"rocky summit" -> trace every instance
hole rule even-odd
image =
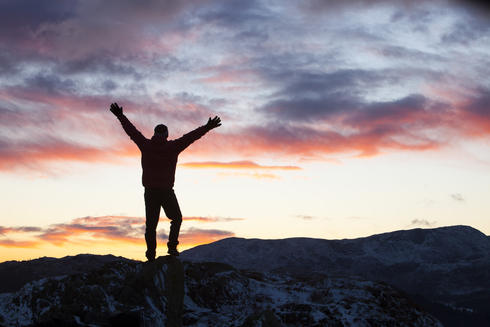
[[[88,325],[103,326],[153,326],[178,325],[182,315],[182,305],[184,294],[184,272],[182,262],[172,257],[161,257],[149,264],[124,259],[114,260],[101,267],[81,273],[73,273],[67,276],[49,277],[28,283],[16,292],[0,294],[0,324],[7,326],[84,326]]]
[[[421,309],[403,294],[386,284],[364,280],[359,278],[331,277],[321,274],[298,274],[264,273],[247,270],[238,270],[227,264],[206,262],[182,262],[173,257],[159,257],[152,264],[112,257],[107,263],[79,272],[71,271],[65,275],[53,276],[47,262],[44,268],[49,277],[31,281],[15,291],[0,294],[0,325],[5,326],[320,326],[442,326],[439,321]],[[76,256],[48,261],[55,265],[57,260],[76,260]],[[93,256],[92,262],[107,261],[99,256]],[[20,266],[29,262],[15,263]],[[16,266],[10,261],[10,267]]]

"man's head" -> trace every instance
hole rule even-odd
[[[168,129],[166,125],[160,124],[154,128],[154,134],[157,135],[163,136],[166,139],[168,136]]]

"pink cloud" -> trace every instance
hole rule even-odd
[[[469,138],[490,136],[489,101],[488,91],[483,89],[452,104],[437,103],[421,96],[409,96],[396,101],[368,104],[360,109],[335,111],[324,117],[320,115],[322,107],[310,112],[316,119],[316,124],[307,124],[296,121],[292,123],[271,120],[264,125],[254,125],[213,131],[187,149],[185,154],[193,157],[212,158],[275,156],[280,155],[289,160],[295,160],[299,157],[321,158],[332,154],[345,153],[360,156],[371,156],[390,151],[417,151],[436,150],[446,145],[447,134]],[[0,140],[0,170],[5,171],[28,167],[45,170],[52,163],[72,161],[95,163],[100,162],[118,163],[125,157],[139,157],[139,151],[123,132],[118,122],[107,109],[109,103],[113,100],[105,96],[85,96],[67,93],[51,94],[27,87],[11,87],[0,91],[0,101],[27,101],[31,104],[22,110],[0,109],[1,125],[5,133],[32,130],[32,137]],[[205,122],[213,113],[210,108],[189,97],[163,97],[141,102],[137,99],[120,101],[128,116],[147,137],[151,136],[153,126],[142,124],[138,118],[142,113],[156,123],[165,122],[169,125],[171,138],[175,138]],[[183,167],[195,168],[272,169],[292,170],[300,168],[296,166],[261,166],[249,160],[228,162],[214,161],[194,161],[182,164]],[[295,118],[297,108],[290,103],[276,102],[273,114],[280,118]],[[72,132],[79,135],[81,141],[89,140],[92,142],[76,143],[67,140]]]

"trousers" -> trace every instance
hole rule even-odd
[[[147,246],[147,253],[155,255],[157,243],[156,240],[156,229],[158,224],[160,213],[160,209],[162,206],[166,215],[171,221],[170,224],[170,231],[167,245],[169,249],[174,248],[179,244],[178,238],[182,221],[182,216],[178,202],[173,189],[159,188],[150,188],[146,187],[144,193],[146,217],[146,223],[145,238]]]

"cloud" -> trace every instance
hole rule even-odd
[[[433,227],[437,222],[435,221],[431,222],[426,219],[413,219],[408,227],[420,226],[425,227]]]
[[[42,242],[36,241],[25,241],[19,240],[21,241],[0,238],[0,247],[15,248],[33,248],[38,247],[41,243]]]
[[[388,84],[404,81],[401,73],[394,70],[375,71],[356,69],[340,69],[336,71],[323,73],[319,72],[266,72],[266,78],[280,88],[270,101],[257,109],[271,123],[262,130],[258,127],[252,128],[248,135],[259,136],[266,139],[262,144],[278,139],[278,149],[280,144],[293,145],[300,154],[305,147],[301,139],[310,140],[310,147],[320,154],[344,152],[360,152],[360,155],[373,155],[388,150],[422,150],[438,148],[442,143],[438,138],[424,136],[429,129],[448,126],[448,111],[451,105],[430,99],[422,94],[415,93],[385,101],[367,100],[366,91],[384,87]]]
[[[71,57],[88,54],[101,49],[117,56],[119,52],[127,53],[128,49],[142,47],[149,41],[158,39],[158,35],[149,31],[145,34],[141,33],[150,26],[166,27],[168,31],[175,21],[186,9],[195,5],[199,1],[187,1],[183,3],[172,1],[168,2],[148,1],[143,5],[128,0],[120,1],[71,1],[67,3],[63,1],[54,1],[46,3],[41,3],[31,0],[22,0],[15,3],[2,2],[0,9],[3,27],[1,38],[10,40],[13,44],[38,51],[46,55],[54,56],[57,50],[57,56]],[[15,33],[16,37],[9,36],[9,33]]]
[[[425,62],[433,62],[435,63],[445,59],[441,55],[415,49],[408,48],[403,46],[387,44],[380,49],[372,49],[384,57],[388,58],[392,58],[400,60],[406,60],[409,62],[415,60],[422,60]]]
[[[324,104],[322,96],[315,100],[315,93],[311,92],[311,98],[304,101],[294,98],[291,87],[290,95],[282,100],[273,100],[258,110],[266,116],[266,123],[210,133],[206,140],[197,142],[187,152],[205,157],[215,152],[216,144],[220,145],[220,153],[224,156],[256,156],[260,154],[280,154],[292,157],[303,156],[321,158],[325,155],[340,153],[351,153],[361,156],[370,156],[393,150],[403,150],[420,151],[440,148],[446,144],[447,134],[460,135],[466,137],[480,137],[490,135],[490,121],[488,113],[490,93],[486,88],[477,89],[472,96],[456,104],[444,104],[421,94],[413,94],[390,101],[366,101],[354,94],[352,99],[342,102],[347,106]],[[130,142],[105,107],[109,100],[103,97],[68,96],[60,94],[41,96],[26,90],[12,89],[5,96],[15,96],[24,100],[48,103],[53,106],[47,112],[36,108],[19,110],[11,104],[0,102],[1,125],[4,133],[19,133],[19,129],[26,132],[32,130],[33,136],[18,140],[12,140],[8,137],[0,138],[0,170],[11,170],[20,167],[43,167],[44,163],[70,161],[101,162],[117,162],[123,157],[140,155],[137,148]],[[125,102],[128,116],[132,119],[144,111],[146,116],[159,117],[163,115],[163,108],[174,108],[166,111],[166,121],[186,121],[186,125],[208,115],[211,109],[199,103],[200,99],[182,95],[177,97],[163,99],[164,103],[143,103]],[[297,166],[259,165],[251,161],[221,162],[217,161],[187,162],[184,167],[204,167],[264,169],[297,169]],[[84,134],[91,131],[90,139],[99,140],[90,144],[77,143],[69,139],[73,133]],[[151,131],[152,125],[135,123],[141,130]],[[338,79],[356,80],[351,71],[347,76]],[[53,134],[66,128],[71,132]],[[320,86],[313,86],[312,90],[318,89],[323,94]],[[284,90],[289,89],[291,84],[286,83]],[[283,98],[286,91],[277,93]],[[174,129],[171,134],[181,136]],[[297,77],[293,83],[300,83]],[[57,92],[54,87],[50,92]]]
[[[90,238],[96,241],[105,241],[138,244],[142,242],[141,238],[144,219],[137,217],[111,216],[104,216],[102,217],[89,217],[77,218],[66,224],[58,224],[52,225],[43,231],[38,237],[41,240],[60,246],[73,242],[78,243],[80,242],[85,243],[86,241],[82,238]]]
[[[74,81],[70,79],[63,79],[59,76],[54,74],[39,73],[33,76],[29,76],[24,82],[26,87],[32,92],[40,92],[47,95],[52,94],[74,93],[76,90],[76,86]]]
[[[111,242],[138,244],[142,243],[142,236],[144,232],[144,219],[140,217],[110,216],[102,216],[100,217],[84,217],[73,219],[70,223],[54,224],[44,228],[27,226],[28,227],[4,227],[0,228],[0,234],[4,237],[14,237],[14,239],[6,238],[1,239],[0,245],[8,246],[29,247],[33,245],[52,244],[58,246],[63,246],[68,243],[86,245]],[[20,237],[20,241],[16,239]]]
[[[462,100],[457,110],[458,110],[457,114],[461,119],[461,129],[469,135],[480,136],[488,136],[490,133],[490,88],[480,88],[475,90],[471,96],[466,99]]]
[[[238,161],[226,162],[208,161],[203,162],[186,162],[179,165],[187,168],[212,168],[235,169],[248,169],[255,170],[259,169],[270,170],[300,170],[301,168],[297,166],[275,166],[261,165],[251,161]]]
[[[9,233],[14,233],[16,232],[23,233],[40,232],[42,229],[39,227],[32,226],[12,227],[6,227],[0,226],[0,235],[6,234]]]
[[[291,146],[298,150],[298,154],[308,153],[310,148],[319,154],[346,152],[358,152],[360,156],[373,155],[392,150],[429,150],[445,146],[448,135],[460,135],[467,138],[469,130],[479,130],[486,136],[490,135],[490,126],[487,113],[488,95],[487,89],[481,89],[466,103],[461,106],[451,100],[435,99],[420,93],[413,93],[387,100],[370,100],[365,91],[381,89],[392,83],[403,83],[405,71],[390,70],[386,71],[348,70],[341,70],[325,73],[317,72],[313,73],[303,72],[266,73],[268,79],[280,88],[270,101],[257,109],[269,123],[263,127],[251,127],[242,133],[256,138],[256,144],[267,145],[277,142],[277,148],[282,150]],[[442,78],[437,74],[423,72],[428,80],[436,80]],[[311,140],[309,146],[301,144],[303,139]],[[273,145],[266,150],[273,152]],[[455,121],[467,121],[456,125]]]
[[[59,246],[65,246],[70,243],[85,246],[102,246],[106,244],[127,244],[144,246],[145,217],[115,216],[88,216],[74,219],[67,223],[53,224],[43,228],[30,226],[10,227],[0,226],[0,246],[9,247],[37,247],[48,244]],[[212,242],[221,238],[233,236],[233,232],[216,229],[202,229],[192,227],[182,230],[179,239],[182,246],[189,246]],[[244,218],[218,217],[183,217],[187,221],[194,221],[202,223],[208,223],[240,221]],[[156,231],[160,240],[167,241],[169,235],[163,230]]]
[[[275,99],[261,107],[259,111],[265,114],[284,121],[312,121],[316,119],[326,119],[347,109],[354,109],[359,107],[361,89],[369,83],[372,85],[382,80],[378,73],[365,70],[340,69],[336,71],[324,73],[314,72],[294,72],[286,70],[278,72],[274,71],[269,72],[266,70],[263,72],[268,80],[273,83],[279,85],[280,89],[275,95]]]
[[[265,127],[252,127],[244,134],[251,135],[251,139],[244,142],[249,148],[244,149],[245,154],[259,153],[279,153],[294,156],[298,155],[320,159],[325,155],[339,153],[353,153],[359,156],[373,156],[383,151],[396,150],[423,150],[436,149],[441,145],[438,141],[422,137],[406,132],[397,132],[396,126],[381,126],[371,129],[367,129],[349,134],[344,134],[339,131],[323,130],[316,127],[283,125],[272,124]]]
[[[471,43],[480,41],[485,38],[490,30],[490,24],[477,20],[471,21],[461,21],[454,24],[451,29],[445,32],[441,37],[441,42],[450,46],[461,44],[459,45],[469,46]]]
[[[450,194],[450,197],[454,200],[458,202],[464,202],[465,200],[465,198],[459,193],[452,193],[454,194]]]
[[[14,37],[8,33],[16,32],[18,37],[25,37],[34,32],[44,24],[55,24],[74,17],[77,5],[77,1],[66,2],[62,0],[55,0],[48,3],[40,3],[34,0],[22,0],[14,2],[2,1],[0,5],[0,21],[2,21],[2,30],[0,34],[1,38]]]
[[[173,139],[204,122],[207,117],[216,113],[224,116],[223,127],[211,133],[186,151],[196,160],[188,164],[240,168],[232,162],[216,161],[216,157],[246,159],[253,163],[260,157],[288,156],[287,161],[309,156],[321,160],[332,154],[370,156],[392,151],[421,151],[438,149],[449,144],[450,137],[488,137],[490,133],[488,107],[489,91],[484,79],[487,74],[475,79],[471,72],[487,65],[479,60],[481,49],[469,47],[463,77],[447,68],[461,65],[454,58],[460,54],[449,43],[397,42],[407,32],[394,25],[391,34],[386,36],[384,21],[366,26],[355,9],[350,16],[320,21],[312,19],[313,12],[335,11],[358,5],[380,6],[387,10],[412,12],[412,1],[309,1],[300,6],[311,9],[298,14],[297,4],[272,4],[259,1],[210,1],[162,2],[151,0],[142,5],[129,1],[42,1],[1,2],[0,61],[0,74],[0,170],[6,171],[28,166],[46,170],[52,164],[74,161],[119,163],[121,158],[140,155],[105,108],[115,99],[123,105],[128,115],[148,135],[157,122],[165,122]],[[479,39],[489,28],[481,21],[464,25],[470,19],[457,11],[443,17],[429,5],[424,9],[428,22],[451,16],[455,24],[436,35],[434,39]],[[455,79],[459,81],[466,101],[455,103],[448,98],[432,98],[424,88],[426,84],[451,85]],[[406,21],[408,30],[420,23],[417,17]],[[451,8],[461,6],[464,2],[453,2]],[[265,177],[276,178],[274,174],[261,174]],[[283,169],[273,165],[263,169]],[[457,30],[461,35],[450,35]]]
[[[241,85],[246,84],[253,83],[257,77],[258,73],[252,70],[244,69],[240,69],[228,67],[218,66],[219,67],[207,68],[203,73],[210,73],[210,76],[203,77],[199,79],[199,82],[210,84],[226,84],[234,84]]]
[[[99,148],[91,146],[65,142],[65,141],[54,139],[41,139],[34,142],[10,142],[0,141],[0,170],[12,170],[18,168],[43,169],[47,169],[45,165],[51,162],[77,161],[82,162],[110,162],[114,163],[121,159],[122,156],[132,155],[136,155],[137,151],[132,148],[125,145],[118,148]]]
[[[205,244],[213,242],[224,238],[236,236],[234,235],[236,234],[230,231],[214,229],[201,229],[192,227],[188,229],[183,230],[179,236],[179,242],[189,245],[193,245],[193,246],[201,244]]]
[[[421,113],[426,109],[428,100],[422,95],[418,94],[412,94],[405,97],[391,101],[379,102],[374,102],[366,104],[358,110],[346,113],[348,117],[344,121],[347,125],[358,128],[362,128],[367,125],[370,128],[379,126],[394,125],[395,121],[400,121],[399,125],[405,122],[412,123],[423,122],[423,117],[421,117]]]
[[[266,9],[262,2],[254,0],[248,1],[233,0],[229,1],[215,1],[207,7],[202,9],[200,16],[200,18],[209,23],[217,23],[227,26],[236,26],[237,24],[241,24],[253,22],[259,22],[269,18],[266,14]]]
[[[19,168],[32,168],[36,170],[49,170],[49,164],[68,161],[89,162],[105,162],[118,163],[125,156],[139,157],[139,151],[126,135],[113,115],[109,112],[108,107],[112,99],[106,96],[79,95],[70,87],[64,88],[57,86],[64,81],[42,75],[35,77],[27,84],[0,89],[0,170],[15,170]],[[143,133],[150,137],[154,126],[158,122],[165,121],[170,128],[171,137],[175,138],[204,123],[206,117],[211,115],[207,106],[199,101],[208,101],[182,93],[172,96],[161,96],[153,100],[134,98],[129,100],[122,97],[120,102],[124,107],[127,115]],[[142,124],[138,117],[146,117]],[[180,128],[171,128],[176,125]]]
[[[306,8],[317,11],[320,10],[333,10],[345,7],[350,7],[358,5],[365,6],[372,6],[378,4],[392,4],[395,2],[388,0],[346,0],[341,2],[334,0],[308,0],[303,2]],[[487,1],[473,0],[440,0],[436,1],[432,0],[398,0],[395,4],[404,6],[407,8],[427,3],[435,3],[439,5],[446,5],[450,3],[467,8],[479,10],[486,12],[490,11],[490,6]]]

